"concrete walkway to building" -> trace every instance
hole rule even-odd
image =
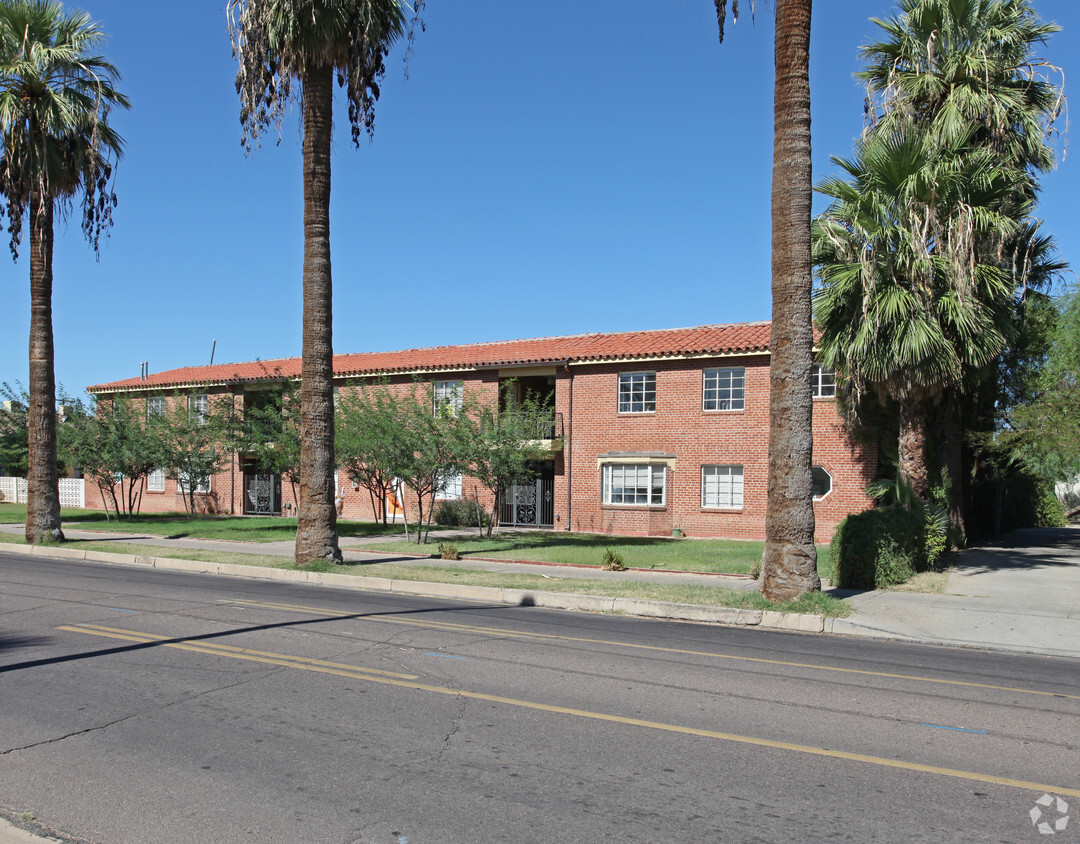
[[[760,622],[761,611],[733,610],[677,614],[670,605],[649,608],[647,601],[620,601],[613,609],[647,615],[719,621],[768,627],[1065,656],[1080,657],[1080,528],[1019,530],[996,543],[955,553],[944,594],[932,594],[892,591],[830,591],[850,604],[856,612],[847,619],[825,619],[816,625],[779,617]],[[714,585],[749,590],[757,585],[745,576],[647,571],[612,572],[590,567],[470,559],[458,562],[438,560],[437,565],[556,578]],[[68,529],[68,538],[106,540],[123,556],[125,544],[235,552],[292,557],[293,542],[255,543],[164,537],[141,534],[118,534]],[[432,565],[433,559],[362,550],[388,538],[344,538],[340,541],[346,561],[361,563],[385,562],[405,566]],[[428,594],[473,599],[482,588],[452,584],[427,584]],[[564,594],[546,605],[587,609],[610,608],[596,596],[584,596],[576,603]],[[447,531],[437,535],[442,541],[471,533]],[[3,525],[1,531],[21,535],[23,525]],[[261,569],[269,576],[284,576],[283,570]],[[406,588],[400,581],[393,581],[401,592]],[[425,584],[411,583],[410,588],[423,588]]]

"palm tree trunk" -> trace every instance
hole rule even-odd
[[[303,156],[304,222],[303,297],[303,327],[301,389],[301,450],[300,493],[295,558],[298,565],[324,559],[339,563],[342,559],[336,532],[333,379],[332,322],[332,285],[329,223],[330,217],[332,113],[332,67],[325,65],[307,68],[303,74]]]
[[[52,316],[53,201],[35,188],[31,193],[29,213],[30,221],[30,255],[31,319],[29,341],[29,408],[28,501],[25,537],[28,543],[62,540],[58,484],[54,350]]]
[[[927,500],[929,493],[929,476],[926,457],[927,429],[926,398],[921,395],[911,395],[900,401],[898,451],[898,472],[910,485],[914,494],[922,501]]]
[[[778,0],[776,7],[774,125],[774,155],[772,193],[772,326],[771,331],[769,472],[762,591],[769,600],[789,600],[805,592],[820,590],[814,539],[815,524],[812,500],[812,397],[809,383],[812,360],[811,200],[812,196],[809,69],[811,0]]]

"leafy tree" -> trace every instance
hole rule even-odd
[[[812,0],[776,0],[773,176],[772,181],[772,323],[770,345],[770,418],[768,495],[766,515],[766,544],[763,557],[762,592],[770,600],[790,600],[805,592],[820,590],[814,534],[815,526],[812,498],[812,396],[810,390],[813,343],[812,309],[811,208],[813,187],[811,170],[809,58]],[[714,0],[720,37],[723,41],[727,0]],[[737,21],[739,0],[732,0],[732,14]]]
[[[385,383],[340,391],[338,402],[335,441],[339,467],[345,471],[350,481],[368,491],[376,521],[388,522],[386,503],[396,485],[395,468],[400,465],[407,450],[406,429],[400,425],[399,399]]]
[[[147,433],[158,438],[160,445],[160,461],[157,467],[163,467],[166,477],[176,480],[184,499],[185,511],[193,518],[198,512],[196,497],[200,487],[206,487],[213,475],[220,471],[226,455],[225,449],[227,417],[211,404],[200,405],[195,394],[178,394],[172,398],[171,406],[165,414],[147,421]]]
[[[227,428],[222,442],[229,450],[241,453],[253,461],[259,472],[278,476],[292,487],[294,501],[298,499],[297,490],[300,478],[300,397],[292,381],[281,379],[281,390],[257,391],[254,401],[247,402],[241,414],[234,413],[231,405],[219,410],[220,416],[227,421]]]
[[[263,131],[273,124],[279,131],[286,106],[297,96],[302,108],[304,215],[303,324],[301,391],[301,470],[299,515],[295,557],[301,565],[320,559],[342,562],[336,531],[332,327],[332,295],[329,212],[331,179],[332,101],[334,75],[345,89],[352,140],[358,146],[361,132],[374,133],[374,109],[389,50],[406,33],[406,6],[402,0],[228,0],[230,38],[239,64],[236,85],[241,102],[242,141],[250,151]]]
[[[12,476],[25,477],[27,471],[28,455],[28,401],[23,390],[17,390],[5,381],[0,387],[0,394],[5,402],[0,409],[0,473]]]
[[[487,520],[487,532],[490,536],[498,519],[505,496],[512,486],[534,477],[533,462],[547,456],[537,441],[549,438],[554,412],[534,395],[527,394],[512,407],[501,413],[497,404],[479,405],[469,401],[463,408],[463,424],[472,428],[465,432],[464,442],[466,449],[467,470],[491,495],[493,503],[493,518]],[[507,382],[503,387],[506,396],[514,388]],[[479,529],[483,532],[483,518],[477,520]]]
[[[110,187],[114,164],[121,155],[121,139],[107,123],[112,107],[129,107],[128,100],[113,87],[119,75],[112,63],[92,53],[105,36],[85,12],[65,13],[60,3],[47,0],[1,0],[0,5],[0,195],[8,221],[13,256],[17,256],[24,216],[29,219],[31,316],[29,351],[29,413],[27,543],[62,539],[58,486],[52,298],[54,217],[58,210],[62,216],[76,195],[82,195],[82,230],[96,252],[101,234],[111,225],[116,198]]]
[[[81,466],[84,478],[91,480],[98,487],[107,515],[110,501],[117,517],[131,518],[139,509],[147,475],[165,464],[166,460],[159,431],[154,424],[148,424],[142,407],[119,395],[103,405],[87,408],[80,402],[74,403],[74,411],[59,429],[61,452],[68,462]]]

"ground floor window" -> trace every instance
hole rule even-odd
[[[833,483],[830,473],[821,466],[812,466],[812,493],[815,500],[823,498],[831,492]]]
[[[666,500],[666,466],[662,464],[607,464],[603,466],[602,479],[602,504],[623,505],[664,505]]]
[[[702,467],[701,490],[701,506],[707,508],[741,508],[743,504],[743,467],[739,465],[706,465]]]
[[[147,491],[152,492],[165,492],[165,473],[163,469],[154,469],[147,476]]]
[[[441,499],[460,499],[462,496],[462,476],[459,472],[458,474],[446,478],[443,483],[436,492],[436,498]]]
[[[210,477],[204,477],[197,479],[194,490],[196,494],[208,494],[210,491]],[[188,475],[182,471],[178,473],[178,483],[181,493],[185,495],[189,495],[190,479]]]

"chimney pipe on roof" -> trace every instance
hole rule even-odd
[[[214,339],[212,345],[212,349],[210,359],[210,365],[213,365],[214,355],[216,348],[216,339]]]

